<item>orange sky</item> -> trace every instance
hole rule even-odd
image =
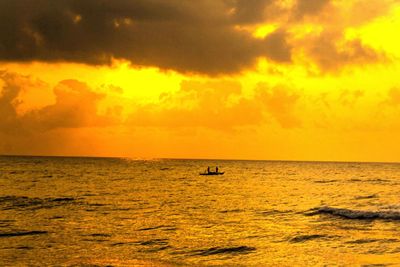
[[[400,2],[396,0],[250,0],[149,1],[145,0],[60,1],[5,0],[0,3],[0,108],[0,154],[114,156],[141,158],[167,157],[198,158],[367,161],[400,161],[398,137],[400,133],[400,64],[399,55]]]

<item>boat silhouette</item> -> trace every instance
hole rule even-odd
[[[225,173],[223,172],[202,172],[204,173],[199,173],[199,175],[222,175]]]

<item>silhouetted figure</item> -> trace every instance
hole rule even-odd
[[[216,166],[216,173],[218,173],[218,166]]]
[[[207,172],[208,173],[210,173],[210,167],[208,165]]]

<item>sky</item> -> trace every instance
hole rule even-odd
[[[0,5],[0,154],[17,155],[102,156],[140,158],[198,158],[231,159],[345,161],[371,161],[400,162],[400,36],[400,0],[120,0],[1,0]]]

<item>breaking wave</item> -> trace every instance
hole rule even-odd
[[[305,214],[309,216],[324,214],[335,216],[348,219],[357,219],[361,220],[365,219],[370,220],[376,219],[389,220],[400,220],[400,211],[387,210],[375,211],[370,211],[354,210],[341,208],[337,208],[326,206],[313,209],[309,212]]]

